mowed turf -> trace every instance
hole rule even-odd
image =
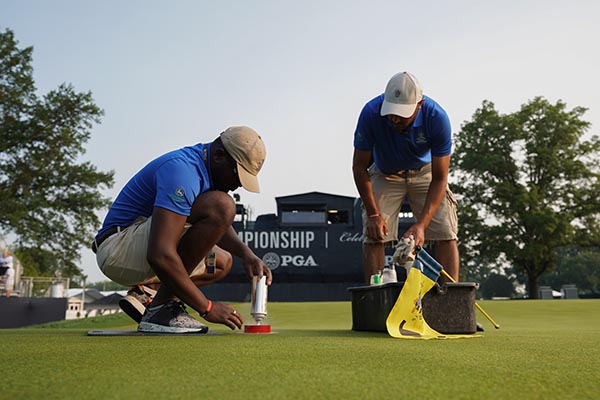
[[[211,331],[221,335],[177,337],[88,337],[85,332],[92,329],[136,329],[123,314],[77,321],[69,321],[33,328],[0,330],[0,339],[4,347],[0,399],[386,399],[600,399],[600,300],[530,300],[526,301],[483,301],[479,303],[502,327],[496,331],[480,313],[477,319],[487,328],[482,338],[443,340],[411,340],[393,339],[385,333],[352,332],[351,304],[347,302],[315,303],[268,303],[269,321],[275,334],[255,335],[232,332],[223,327],[211,325]],[[249,304],[238,304],[237,308],[250,324]]]

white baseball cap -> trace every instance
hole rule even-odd
[[[234,126],[228,128],[220,135],[223,146],[236,162],[238,175],[242,185],[247,191],[258,193],[260,190],[257,175],[262,167],[266,157],[266,149],[263,141],[258,133],[252,129],[246,126]]]
[[[411,117],[416,108],[417,104],[422,98],[422,89],[420,84],[416,77],[408,72],[403,72],[395,75],[390,79],[386,87],[384,95],[384,100],[381,108],[380,115],[384,116],[392,114],[405,118]]]

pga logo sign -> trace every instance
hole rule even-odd
[[[314,267],[318,266],[314,259],[311,255],[306,256],[300,255],[279,255],[273,252],[267,252],[262,258],[266,265],[272,270],[274,270],[280,266],[284,267],[288,266],[299,267]]]

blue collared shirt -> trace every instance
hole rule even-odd
[[[446,156],[452,154],[452,135],[450,121],[444,109],[436,102],[427,96],[423,96],[425,100],[412,125],[404,132],[394,131],[388,118],[380,115],[380,110],[385,95],[381,94],[367,103],[361,111],[354,136],[354,149],[365,151],[372,151],[374,162],[383,173],[393,173],[403,170],[419,168],[431,162],[431,156]]]
[[[140,216],[147,217],[151,216],[154,207],[160,207],[181,215],[189,216],[196,197],[212,188],[209,165],[210,144],[195,144],[197,145],[182,148],[165,154],[153,160],[135,174],[123,188],[111,206],[99,234],[109,227],[116,226],[124,227],[129,225]]]

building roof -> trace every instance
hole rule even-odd
[[[100,291],[94,288],[85,288],[85,303],[91,303],[116,294],[119,298],[126,295],[127,291]],[[84,288],[71,288],[68,290],[67,297],[70,299],[81,300]]]

